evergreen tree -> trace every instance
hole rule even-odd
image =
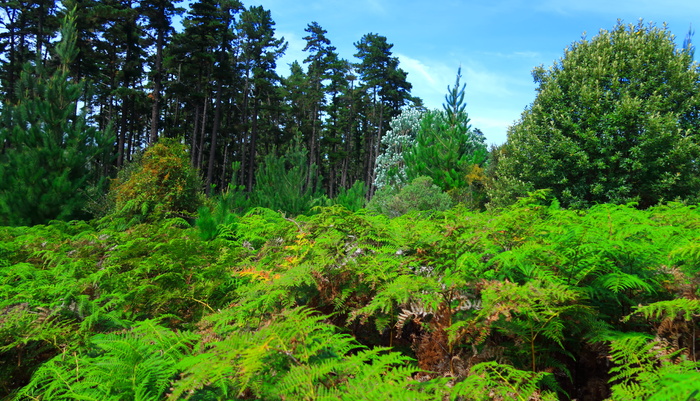
[[[322,136],[321,129],[322,118],[326,103],[326,95],[324,82],[328,77],[328,71],[336,48],[330,45],[330,40],[325,36],[327,31],[320,26],[317,22],[311,22],[305,30],[309,35],[303,38],[307,42],[304,51],[309,52],[308,56],[304,61],[308,66],[309,90],[307,96],[312,105],[310,112],[310,132],[308,136],[309,158],[309,163],[319,165],[320,155],[319,143]],[[309,182],[317,178],[315,177],[309,177]]]
[[[310,125],[308,118],[311,107],[308,94],[309,88],[309,80],[302,66],[295,60],[290,66],[290,75],[281,79],[282,91],[286,106],[284,120],[285,130],[289,132],[297,132],[302,133]]]
[[[461,67],[458,71],[454,87],[448,89],[448,93],[445,98],[446,102],[443,106],[443,111],[434,111],[426,113],[423,117],[416,138],[416,145],[405,154],[406,170],[408,179],[412,180],[421,176],[430,176],[442,190],[448,192],[452,191],[456,198],[461,197],[454,192],[468,188],[476,177],[471,178],[476,173],[478,177],[482,165],[486,162],[487,152],[484,137],[471,129],[469,117],[465,110],[466,105],[464,101],[466,85],[460,86],[461,72]]]
[[[180,127],[170,135],[188,138],[191,145],[191,159],[194,166],[206,172],[206,186],[209,193],[211,186],[221,182],[216,173],[221,165],[216,163],[221,157],[219,142],[220,133],[231,110],[232,98],[238,90],[235,77],[240,73],[236,64],[237,50],[233,47],[237,38],[234,30],[237,23],[236,17],[242,10],[242,4],[236,0],[202,0],[192,4],[183,24],[186,30],[174,36],[166,51],[165,65],[174,78],[168,83],[168,97],[173,101],[172,120],[168,123]]]
[[[329,52],[328,83],[326,94],[329,99],[327,106],[324,134],[322,141],[322,146],[325,150],[326,157],[328,161],[326,169],[322,174],[327,180],[326,188],[327,194],[331,197],[355,186],[355,183],[347,183],[346,176],[343,163],[346,159],[349,142],[349,128],[351,124],[348,118],[343,118],[350,114],[346,111],[352,106],[347,94],[349,90],[349,84],[346,78],[350,70],[350,64],[347,60],[340,58],[336,52]]]
[[[363,36],[360,42],[355,43],[357,50],[355,57],[360,59],[357,68],[367,94],[367,98],[371,106],[369,124],[364,131],[365,136],[364,145],[364,169],[366,173],[365,182],[374,182],[373,176],[375,159],[379,154],[381,139],[389,122],[411,98],[410,93],[411,85],[406,79],[408,74],[398,67],[398,58],[393,56],[391,50],[394,44],[389,44],[386,37],[371,33]]]
[[[65,16],[61,32],[62,41],[55,47],[60,64],[58,70],[52,71],[42,65],[28,66],[23,71],[17,93],[18,102],[5,105],[2,111],[3,126],[0,130],[0,143],[4,149],[0,155],[0,209],[1,223],[16,225],[44,223],[52,219],[70,219],[80,216],[85,199],[84,190],[88,184],[98,182],[102,170],[97,163],[107,163],[112,139],[106,134],[89,125],[85,109],[76,111],[84,88],[84,82],[72,82],[68,68],[77,55],[75,20],[75,8]]]
[[[282,155],[272,152],[265,156],[260,167],[256,172],[256,183],[253,195],[257,205],[275,210],[283,211],[293,215],[306,214],[316,205],[316,200],[319,195],[316,185],[307,185],[307,179],[309,175],[314,175],[317,168],[315,164],[308,165],[308,151],[297,139],[290,149]]]
[[[138,20],[139,14],[134,0],[105,0],[95,7],[94,14],[101,22],[99,29],[101,33],[99,42],[95,49],[107,58],[104,63],[97,66],[99,73],[112,77],[108,90],[96,101],[102,105],[108,102],[107,116],[103,116],[103,120],[112,123],[117,130],[117,167],[124,165],[146,140],[141,134],[145,128],[145,120],[141,117],[146,115],[146,95],[140,83],[144,77],[145,49],[141,43],[144,36],[143,28]]]
[[[0,26],[2,30],[0,34],[0,56],[2,60],[0,67],[0,83],[5,100],[13,100],[16,93],[15,89],[25,62],[44,62],[53,46],[51,41],[57,33],[59,24],[55,0],[14,0],[0,2]]]
[[[279,105],[279,92],[276,85],[280,79],[276,71],[276,60],[283,55],[287,47],[286,41],[282,38],[275,38],[274,22],[269,10],[265,10],[262,6],[255,6],[243,11],[238,27],[241,43],[241,55],[242,71],[244,76],[243,123],[247,131],[244,145],[246,150],[243,156],[241,168],[241,175],[248,189],[252,189],[255,174],[257,154],[260,140],[265,139],[265,134],[271,134],[277,130],[267,113],[267,118],[261,118],[268,112],[272,111],[274,105],[270,100],[274,99]]]
[[[139,4],[139,14],[147,20],[145,28],[149,34],[155,47],[155,53],[151,58],[151,79],[153,88],[151,96],[153,102],[151,112],[151,124],[149,134],[149,143],[153,144],[157,140],[161,115],[161,100],[164,75],[163,66],[164,50],[166,42],[171,36],[173,31],[171,18],[182,13],[182,9],[175,6],[181,1],[165,0],[142,0]]]

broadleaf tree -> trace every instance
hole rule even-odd
[[[564,206],[587,207],[597,203],[619,203],[638,202],[639,207],[648,207],[663,201],[678,199],[695,199],[700,189],[698,132],[700,128],[700,73],[688,45],[685,49],[676,47],[673,35],[665,28],[641,22],[635,25],[618,23],[611,31],[603,30],[591,40],[583,39],[572,44],[561,59],[548,69],[541,66],[534,69],[533,76],[538,86],[536,99],[509,132],[506,152],[498,167],[498,175],[511,185],[494,188],[491,195],[495,203],[507,203],[526,190],[550,188]]]

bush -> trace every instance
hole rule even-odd
[[[322,204],[320,191],[315,184],[309,177],[314,177],[317,167],[314,163],[309,166],[308,152],[298,140],[285,154],[279,155],[274,151],[264,157],[262,164],[255,174],[256,182],[252,196],[253,201],[258,206],[284,212],[293,215],[308,214],[313,207]]]
[[[396,217],[414,211],[425,211],[430,210],[439,211],[449,209],[452,205],[452,201],[450,196],[433,183],[433,178],[423,176],[415,179],[409,184],[396,193],[389,187],[385,187],[377,192],[368,205],[368,209],[377,211],[391,217]]]
[[[127,220],[129,224],[175,217],[192,218],[203,201],[202,182],[195,168],[190,165],[185,145],[179,143],[173,140],[164,139],[147,149],[141,158],[123,169],[112,183],[110,191],[110,197],[114,202],[114,210],[108,217],[115,217]]]
[[[366,198],[367,188],[363,181],[356,181],[349,189],[342,188],[336,198],[330,203],[341,205],[353,212],[360,210],[366,205]]]

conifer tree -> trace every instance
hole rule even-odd
[[[0,24],[2,31],[0,38],[0,86],[5,99],[10,99],[14,100],[16,83],[18,83],[24,63],[34,60],[45,60],[53,46],[51,42],[57,33],[59,22],[57,15],[57,5],[55,0],[17,0],[9,1],[0,1]]]
[[[315,204],[315,200],[319,194],[316,185],[307,185],[307,177],[316,174],[316,164],[308,165],[308,151],[297,138],[286,154],[279,155],[273,152],[265,156],[260,167],[256,171],[256,184],[253,195],[258,205],[275,210],[280,210],[295,215],[308,213]]]
[[[407,179],[412,180],[421,176],[430,176],[438,186],[445,191],[453,191],[453,195],[456,199],[462,196],[461,192],[466,189],[481,176],[481,167],[486,161],[488,155],[483,135],[471,128],[468,115],[465,110],[466,105],[464,101],[466,84],[460,86],[461,72],[461,67],[457,74],[455,85],[448,89],[442,111],[432,111],[425,113],[421,120],[414,146],[404,153]]]
[[[171,17],[181,14],[182,9],[175,6],[180,1],[166,0],[142,0],[139,5],[139,12],[147,21],[146,28],[152,35],[155,48],[155,53],[152,59],[152,81],[153,89],[152,94],[151,123],[149,135],[149,143],[153,144],[157,140],[161,110],[161,94],[163,83],[163,62],[164,56],[163,52],[167,41],[174,31],[171,25]]]
[[[358,72],[362,80],[368,101],[371,105],[369,123],[370,123],[365,131],[364,162],[366,175],[365,182],[373,182],[374,163],[379,153],[381,140],[389,122],[411,98],[410,93],[412,86],[407,80],[407,73],[398,66],[399,62],[397,57],[392,56],[393,44],[388,43],[386,37],[371,33],[363,36],[360,42],[355,43],[358,52],[354,56],[361,60],[357,65]]]
[[[83,190],[90,184],[99,181],[101,169],[99,164],[108,162],[112,139],[108,134],[89,125],[85,109],[79,110],[78,103],[84,90],[84,82],[72,82],[68,67],[77,55],[75,20],[75,9],[64,17],[61,32],[61,42],[55,47],[60,65],[54,72],[37,62],[34,66],[27,65],[22,73],[17,92],[17,102],[5,105],[2,111],[3,124],[0,130],[0,147],[4,149],[0,155],[0,217],[0,223],[13,225],[40,224],[52,219],[70,219],[80,216],[85,199]]]
[[[275,23],[272,19],[270,10],[266,10],[261,6],[255,6],[247,9],[242,13],[237,27],[241,42],[241,55],[242,71],[244,75],[244,98],[243,103],[245,108],[243,125],[247,128],[246,143],[247,150],[244,154],[241,170],[242,177],[249,191],[253,186],[257,162],[256,156],[259,149],[259,143],[266,133],[273,129],[269,118],[262,118],[272,107],[270,100],[280,96],[276,86],[280,78],[276,72],[276,62],[286,51],[287,43],[283,38],[275,38]]]
[[[336,48],[330,45],[330,40],[325,36],[327,31],[320,26],[317,22],[311,22],[305,30],[309,35],[302,38],[307,41],[304,51],[310,52],[304,62],[308,64],[308,72],[307,74],[309,82],[308,93],[312,106],[310,113],[310,133],[308,141],[309,151],[309,164],[319,164],[320,155],[319,148],[319,141],[322,136],[321,130],[322,116],[325,107],[326,101],[324,80],[327,78],[327,72],[332,61],[332,56]],[[309,177],[310,181],[316,177]]]

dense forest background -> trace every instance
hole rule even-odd
[[[65,94],[80,107],[71,114],[46,114],[47,124],[57,124],[79,116],[95,131],[92,145],[101,148],[90,158],[91,184],[111,175],[159,138],[174,138],[190,146],[191,163],[202,172],[207,193],[224,190],[230,185],[243,185],[249,192],[255,184],[255,173],[267,155],[281,156],[297,143],[306,151],[307,185],[333,197],[359,180],[371,184],[381,139],[391,120],[404,106],[421,104],[410,93],[411,86],[391,51],[392,45],[381,35],[370,33],[358,39],[356,60],[350,61],[340,58],[320,25],[312,21],[306,29],[307,58],[292,65],[289,77],[279,77],[276,63],[287,47],[285,40],[277,37],[270,11],[259,7],[246,7],[238,1],[195,1],[185,10],[172,1],[81,1],[60,3],[43,1],[3,2],[2,67],[0,83],[5,104],[16,104],[28,97],[45,95],[44,102],[55,102],[60,95],[51,87],[33,87],[37,77],[48,78],[56,68],[63,68],[63,79],[80,86]],[[59,52],[60,22],[68,10],[74,9],[74,42],[70,51]],[[15,141],[3,141],[3,149],[12,148]],[[179,33],[174,30],[175,20],[183,24]],[[42,112],[35,109],[26,112],[37,117]],[[52,106],[38,103],[35,108]]]
[[[279,77],[275,65],[287,45],[276,35],[269,11],[232,0],[195,0],[184,11],[173,1],[3,1],[0,37],[0,316],[0,398],[10,400],[249,400],[692,400],[699,395],[700,241],[700,69],[695,61],[691,30],[680,47],[666,28],[644,23],[617,26],[571,44],[551,67],[535,66],[536,98],[509,130],[507,143],[487,150],[482,132],[470,125],[460,67],[440,110],[426,110],[417,99],[386,38],[372,32],[358,39],[354,61],[342,60],[318,23],[309,23],[305,59],[292,65],[289,77]]]

